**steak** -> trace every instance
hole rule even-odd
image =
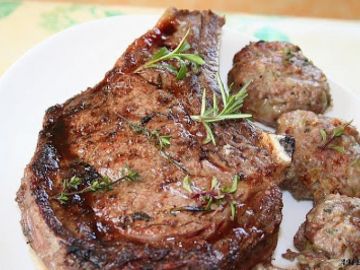
[[[276,184],[282,181],[284,169],[290,164],[294,141],[289,137],[264,133],[247,120],[225,121],[212,125],[217,144],[203,144],[207,132],[201,123],[193,121],[190,116],[200,112],[202,89],[218,93],[219,89],[214,79],[218,69],[219,40],[224,19],[209,11],[193,11],[169,9],[153,28],[132,43],[101,82],[62,104],[51,107],[46,112],[35,153],[26,171],[16,198],[22,213],[21,223],[27,240],[48,269],[250,269],[259,262],[268,262],[276,245],[282,206],[281,193]],[[175,75],[167,70],[155,68],[134,72],[162,46],[173,50],[189,29],[190,51],[200,54],[206,62],[199,70],[189,72],[183,80],[177,80]],[[75,191],[91,186],[94,192],[74,192],[61,201],[58,196],[70,182]],[[95,191],[103,179],[113,184],[106,189]],[[166,147],[161,147],[157,141],[160,135],[167,135]],[[126,177],[130,171],[134,173],[132,178]],[[210,207],[203,207],[204,199]],[[234,189],[234,179],[239,181]]]

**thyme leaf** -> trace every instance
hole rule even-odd
[[[206,139],[204,141],[205,144],[211,142],[216,146],[216,140],[211,128],[212,123],[220,121],[238,119],[249,118],[253,116],[250,114],[244,114],[240,112],[240,110],[247,95],[247,91],[246,90],[250,82],[246,83],[235,95],[231,95],[227,89],[225,89],[224,85],[220,77],[217,73],[217,82],[219,86],[221,93],[221,98],[223,107],[220,112],[217,103],[217,98],[215,93],[213,93],[213,103],[211,108],[207,108],[206,89],[203,91],[200,115],[191,115],[192,120],[202,123],[205,128],[207,135]]]
[[[145,69],[150,68],[161,68],[163,67],[172,73],[176,74],[176,79],[181,80],[185,78],[188,72],[188,66],[192,64],[196,67],[203,65],[205,62],[203,58],[199,54],[195,54],[185,53],[191,48],[190,44],[186,40],[190,32],[190,28],[188,30],[176,48],[172,52],[165,47],[160,48],[157,52],[156,51],[146,63],[136,69],[135,72],[139,72]],[[166,61],[175,60],[180,64],[178,69],[174,66],[170,64],[164,65],[162,64],[166,62]]]
[[[157,147],[161,150],[165,148],[170,146],[171,144],[170,139],[171,141],[171,136],[169,135],[164,135],[160,134],[159,130],[151,130],[147,128],[141,124],[135,123],[130,121],[125,118],[122,117],[128,124],[133,131],[138,134],[142,134],[146,136],[148,139],[153,141]]]
[[[319,147],[323,150],[327,148],[332,149],[340,153],[344,153],[345,151],[344,147],[342,146],[338,146],[331,143],[335,140],[335,139],[340,137],[343,135],[344,135],[346,127],[347,127],[352,124],[352,120],[342,125],[335,127],[332,131],[332,133],[330,137],[329,138],[327,133],[324,129],[320,129],[320,134],[322,138],[323,144]]]

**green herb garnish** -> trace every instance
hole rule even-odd
[[[343,135],[344,135],[346,127],[349,127],[347,126],[351,125],[352,121],[350,121],[342,125],[338,126],[334,128],[330,137],[329,137],[327,133],[324,129],[320,129],[320,133],[323,143],[320,147],[321,149],[325,149],[327,148],[332,149],[340,153],[345,153],[345,148],[342,146],[340,146],[332,144],[332,143],[335,139],[340,137]]]
[[[189,176],[188,175],[184,177],[182,185],[183,188],[190,193],[192,193],[191,182],[191,180]]]
[[[136,133],[145,135],[148,139],[153,141],[157,147],[161,150],[165,148],[170,146],[171,144],[170,139],[171,141],[171,136],[169,135],[164,135],[160,134],[159,130],[151,130],[140,124],[134,123],[124,118],[123,118],[129,125],[132,130]]]
[[[63,182],[63,190],[57,195],[55,197],[61,204],[65,204],[69,201],[69,197],[75,195],[79,195],[84,193],[91,192],[106,191],[111,190],[113,185],[122,181],[128,181],[132,182],[138,180],[139,176],[138,172],[135,171],[127,166],[122,170],[122,177],[112,182],[109,177],[105,176],[100,177],[90,181],[89,185],[79,190],[78,191],[78,187],[84,182],[80,177],[74,176],[69,180],[65,179]]]
[[[204,191],[197,187],[193,185],[191,178],[188,176],[184,177],[182,184],[183,189],[192,194],[191,197],[200,201],[200,205],[196,206],[187,206],[175,208],[171,209],[172,212],[177,211],[190,211],[194,212],[205,211],[213,211],[214,209],[213,205],[219,206],[223,206],[227,204],[230,206],[231,214],[231,218],[233,221],[236,214],[236,202],[231,199],[233,199],[232,194],[236,192],[238,187],[239,175],[234,175],[231,186],[227,187],[220,187],[220,184],[216,177],[213,177],[211,181],[211,186],[209,191]],[[232,200],[231,202],[228,201]],[[196,190],[196,192],[193,191]]]
[[[211,142],[216,146],[216,140],[211,128],[212,123],[225,120],[249,118],[253,116],[250,114],[244,114],[239,111],[243,105],[244,100],[247,96],[247,92],[246,89],[251,82],[246,83],[236,94],[232,95],[231,96],[229,92],[224,86],[218,73],[217,76],[217,80],[221,93],[223,109],[220,111],[217,104],[217,97],[214,92],[213,95],[212,107],[207,108],[206,103],[207,103],[206,96],[206,90],[203,91],[202,101],[200,115],[193,115],[190,117],[194,120],[202,123],[206,130],[207,136],[203,143],[207,143]]]
[[[189,65],[193,64],[196,67],[203,65],[205,62],[202,57],[197,54],[186,53],[191,47],[187,40],[186,40],[190,32],[190,28],[184,36],[177,47],[172,51],[170,51],[165,47],[160,48],[146,63],[135,70],[135,72],[138,72],[148,68],[166,69],[175,75],[178,80],[185,78],[188,71]],[[179,68],[165,61],[174,60],[178,62]]]
[[[230,204],[231,216],[231,220],[233,220],[234,222],[235,218],[235,217],[237,213],[237,205],[236,201],[232,201]]]
[[[228,187],[225,187],[221,188],[221,192],[224,193],[231,193],[231,194],[236,192],[237,190],[238,185],[239,177],[240,176],[236,175],[233,177],[232,184],[232,185]]]

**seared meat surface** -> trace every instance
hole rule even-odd
[[[260,42],[251,43],[236,54],[233,60],[234,64],[228,75],[228,84],[233,85],[233,89],[237,89],[246,83],[252,81],[248,88],[248,97],[245,101],[244,106],[244,111],[252,113],[255,120],[267,125],[272,126],[276,126],[276,121],[283,113],[299,109],[312,111],[318,113],[322,113],[326,110],[330,103],[329,87],[325,75],[304,56],[299,47],[285,42],[270,42],[258,41]]]
[[[316,201],[322,198],[327,194],[336,193],[354,197],[360,197],[360,137],[358,131],[348,123],[336,118],[332,118],[306,111],[295,111],[284,114],[279,118],[277,132],[280,134],[286,134],[294,137],[296,142],[295,151],[292,164],[287,173],[286,180],[282,183],[283,187],[290,190],[297,199],[314,199]],[[340,132],[337,136],[333,136],[334,132]]]
[[[326,269],[330,270],[345,269],[358,269],[358,265],[360,253],[360,199],[337,194],[329,194],[311,210],[307,215],[306,220],[301,226],[294,239],[295,246],[300,250],[299,254],[294,253],[301,269]]]
[[[154,28],[132,43],[113,68],[97,86],[90,88],[60,105],[53,106],[46,112],[35,155],[27,167],[17,199],[22,212],[22,221],[23,230],[31,246],[49,269],[250,269],[258,263],[268,261],[276,245],[282,207],[281,192],[274,183],[280,182],[284,169],[290,164],[293,140],[286,136],[281,137],[265,134],[247,121],[233,121],[221,122],[212,127],[218,144],[203,144],[206,132],[202,124],[191,120],[190,115],[199,114],[202,89],[218,92],[214,78],[217,71],[219,38],[224,19],[209,11],[193,12],[172,9],[167,11]],[[172,50],[189,29],[188,39],[192,51],[199,53],[207,63],[197,72],[191,72],[182,80],[177,80],[172,73],[162,69],[148,69],[137,73],[133,72],[163,45]],[[75,176],[81,180],[78,191],[104,177],[114,182],[123,176],[126,167],[139,173],[138,181],[121,181],[113,185],[112,189],[71,195],[62,203],[57,199],[64,187],[64,180]],[[235,176],[240,181],[237,187],[221,197],[205,211],[199,205],[200,199],[207,199],[214,194],[212,184],[215,176],[218,182],[216,186],[230,187]],[[156,134],[170,136],[170,146],[161,148],[156,140]],[[190,177],[193,193],[184,187],[185,177]]]

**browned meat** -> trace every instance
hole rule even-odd
[[[202,124],[191,120],[189,115],[199,114],[202,88],[218,91],[213,79],[217,71],[219,36],[224,20],[210,11],[194,12],[172,9],[166,12],[154,28],[138,39],[132,44],[98,85],[70,99],[63,104],[52,107],[46,112],[35,155],[27,167],[17,199],[22,212],[22,222],[23,230],[31,246],[49,269],[250,269],[258,263],[269,259],[276,245],[282,205],[280,189],[272,183],[280,180],[283,169],[289,165],[293,141],[288,137],[275,137],[262,132],[247,121],[229,121],[212,126],[218,145],[203,144],[206,133]],[[185,80],[177,81],[173,74],[165,70],[149,69],[139,73],[132,72],[148,59],[150,55],[163,46],[174,48],[190,27],[188,40],[193,50],[202,55],[207,63],[197,72],[189,72]],[[124,171],[126,166],[140,175],[138,181],[122,181],[112,185],[112,189],[108,190],[71,195],[61,204],[56,198],[63,189],[64,181],[75,176],[83,180],[72,190],[82,190],[90,185],[95,186],[105,179],[115,182],[130,170]],[[233,176],[241,179],[238,187],[225,194],[219,193],[219,187],[231,187]],[[159,134],[170,136],[170,147],[160,147],[157,141]],[[191,178],[194,192],[183,187],[187,175]],[[214,177],[218,178],[218,185],[211,189]],[[204,199],[211,208],[201,207]],[[211,204],[209,198],[214,199],[215,203]]]
[[[360,243],[360,199],[336,194],[330,194],[325,197],[325,199],[318,203],[307,215],[306,221],[301,226],[294,239],[295,246],[299,249],[300,253],[293,253],[297,259],[301,269],[326,269],[330,270],[345,269],[359,269]]]
[[[320,115],[307,111],[294,111],[281,116],[278,121],[278,133],[291,135],[295,138],[296,144],[293,162],[287,173],[286,180],[282,183],[283,187],[290,190],[297,199],[319,199],[330,193],[337,193],[360,198],[360,138],[359,134],[355,128],[341,120]],[[337,130],[341,130],[341,127],[345,127],[341,136],[335,136],[332,141],[333,133]],[[321,137],[324,132],[326,133],[326,138]]]
[[[234,60],[234,65],[228,75],[228,81],[229,85],[233,84],[233,89],[237,89],[249,81],[252,81],[248,88],[248,97],[245,101],[244,106],[244,111],[252,113],[255,120],[274,127],[279,116],[283,113],[299,109],[312,111],[318,113],[322,113],[326,110],[330,103],[329,87],[325,75],[304,56],[299,47],[285,42],[268,42],[260,41],[255,43],[251,43],[235,55]]]

